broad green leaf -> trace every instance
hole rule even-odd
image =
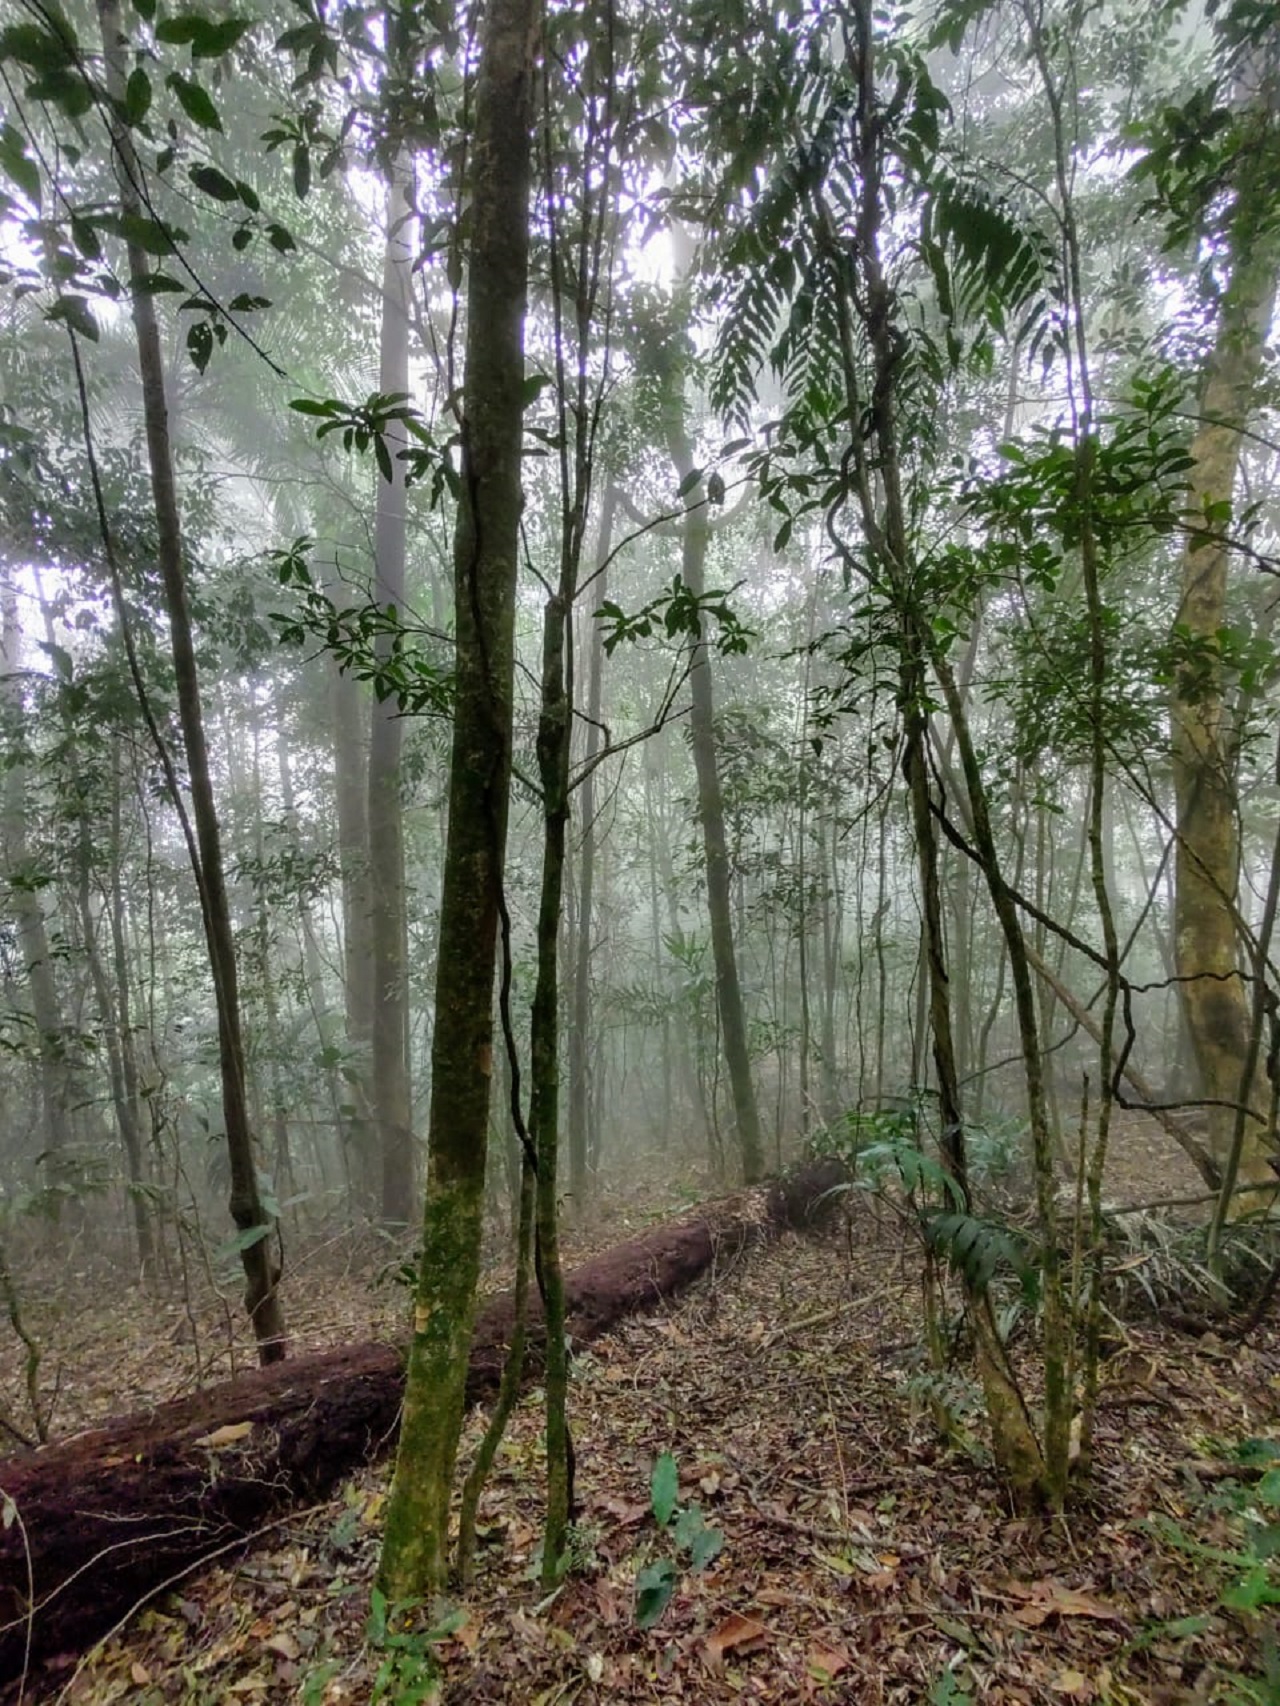
[[[217,1259],[222,1260],[232,1256],[242,1254],[247,1250],[252,1248],[269,1236],[272,1227],[268,1224],[259,1224],[243,1230],[220,1245],[216,1253]]]
[[[241,198],[236,183],[212,165],[195,165],[190,169],[189,176],[194,186],[205,194],[223,203],[238,202]]]
[[[636,1579],[635,1621],[638,1627],[646,1630],[654,1627],[661,1617],[673,1594],[677,1579],[676,1568],[670,1560],[663,1559],[642,1569]]]
[[[171,231],[158,221],[139,214],[122,214],[112,218],[109,228],[113,230],[127,242],[154,256],[162,257],[173,253],[177,242],[186,234]]]
[[[252,26],[250,20],[235,18],[214,20],[196,12],[184,12],[161,21],[156,28],[156,39],[169,45],[190,46],[193,58],[219,58],[229,52]]]
[[[45,73],[64,70],[75,62],[74,48],[58,34],[37,24],[22,23],[12,25],[0,32],[0,61],[13,59],[35,71]]]
[[[175,72],[166,79],[167,86],[175,95],[187,116],[202,129],[221,131],[223,126],[214,102],[202,85]]]
[[[138,67],[130,74],[126,87],[124,106],[126,119],[130,125],[137,125],[144,119],[152,103],[153,93],[151,82],[147,72],[142,67]]]
[[[678,1500],[679,1485],[678,1470],[674,1456],[669,1452],[662,1452],[655,1462],[651,1479],[651,1511],[658,1525],[664,1528],[670,1523]]]
[[[172,276],[157,272],[135,276],[132,281],[132,288],[143,295],[153,295],[183,292],[187,287]]]
[[[27,155],[24,136],[13,126],[5,122],[0,133],[0,168],[38,211],[41,205],[42,187],[38,164]]]

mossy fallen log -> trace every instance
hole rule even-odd
[[[0,1463],[0,1662],[0,1698],[25,1677],[28,1700],[43,1679],[48,1682],[130,1611],[228,1546],[250,1545],[257,1530],[292,1507],[324,1499],[345,1476],[392,1449],[403,1388],[402,1358],[391,1344],[368,1343],[299,1356]],[[569,1329],[576,1346],[585,1345],[631,1315],[675,1297],[711,1269],[749,1246],[820,1218],[839,1169],[827,1161],[663,1222],[583,1263],[568,1278]],[[510,1297],[503,1295],[481,1310],[473,1339],[468,1386],[470,1401],[483,1400],[495,1390],[512,1321]],[[539,1349],[534,1329],[529,1364],[536,1368]]]

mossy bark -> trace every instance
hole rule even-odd
[[[461,1423],[480,1254],[492,1061],[494,964],[502,898],[510,778],[516,572],[521,508],[521,444],[524,398],[523,328],[527,294],[532,103],[539,0],[492,0],[482,28],[472,153],[471,218],[462,445],[462,487],[455,540],[456,692],[437,974],[423,1252],[417,1287],[401,1434],[377,1579],[392,1602],[418,1598],[443,1585],[447,1575],[449,1506]]]

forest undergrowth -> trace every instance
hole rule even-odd
[[[1272,1317],[1243,1345],[1138,1319],[1125,1323],[1105,1367],[1094,1476],[1087,1499],[1057,1523],[1014,1516],[983,1452],[976,1394],[971,1408],[962,1358],[947,1397],[963,1447],[942,1447],[920,1356],[918,1279],[893,1223],[859,1202],[850,1223],[818,1240],[789,1237],[702,1282],[680,1306],[629,1322],[575,1361],[572,1401],[578,1450],[574,1574],[548,1599],[536,1589],[542,1453],[539,1394],[528,1394],[514,1419],[482,1508],[477,1582],[462,1602],[431,1608],[431,1637],[402,1628],[392,1606],[378,1647],[365,1637],[389,1468],[360,1474],[337,1499],[279,1522],[251,1554],[188,1579],[63,1678],[47,1698],[88,1706],[277,1702],[513,1702],[525,1706],[672,1701],[1006,1702],[1274,1702],[1280,1694],[1267,1644],[1276,1591],[1274,1563],[1248,1540],[1279,1476],[1260,1439],[1280,1431],[1280,1331]],[[370,1294],[355,1282],[327,1288],[329,1308],[357,1320]],[[666,1583],[668,1603],[638,1601],[637,1580]],[[659,1484],[673,1463],[679,1485]]]

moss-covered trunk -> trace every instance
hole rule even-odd
[[[534,54],[540,15],[539,0],[492,0],[483,21],[472,152],[471,219],[462,441],[462,488],[455,541],[456,692],[438,958],[423,1253],[417,1287],[401,1435],[379,1570],[379,1584],[392,1602],[418,1598],[443,1583],[447,1574],[449,1505],[461,1422],[480,1253],[493,1043],[493,983],[502,892],[510,780],[515,588],[522,498],[521,465]]]

